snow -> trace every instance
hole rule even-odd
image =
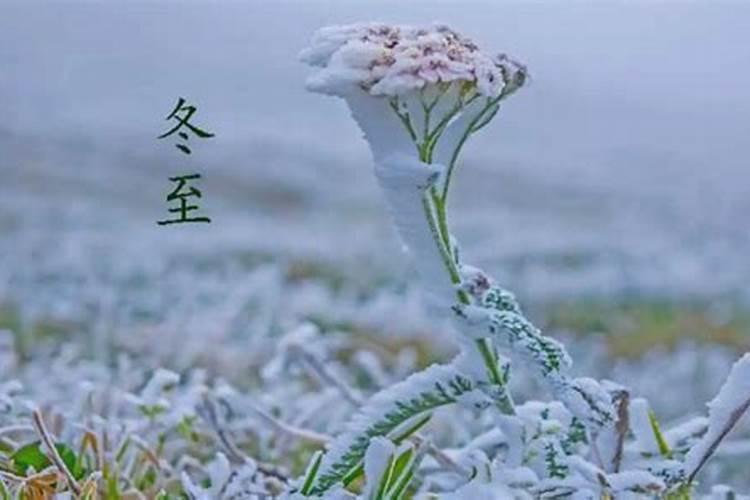
[[[446,26],[438,25],[426,29],[407,26],[395,26],[378,23],[357,24],[322,28],[314,34],[310,46],[299,55],[302,61],[320,69],[308,78],[307,85],[308,90],[345,97],[358,87],[375,96],[397,96],[437,84],[467,84],[473,86],[482,96],[495,97],[507,86],[525,78],[525,69],[505,56],[489,56],[480,51],[474,43]]]
[[[707,405],[709,409],[708,422],[708,430],[701,440],[694,446],[690,450],[685,458],[685,471],[691,477],[698,471],[715,450],[718,444],[732,428],[747,410],[750,405],[750,352],[734,364],[724,384],[715,398]]]

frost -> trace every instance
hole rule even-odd
[[[614,491],[630,491],[642,493],[654,493],[664,490],[666,486],[663,481],[647,471],[628,471],[626,472],[608,474],[607,481]]]
[[[497,96],[506,85],[521,85],[525,76],[525,69],[505,56],[492,57],[485,54],[471,41],[446,26],[438,25],[431,28],[420,28],[372,23],[325,27],[314,34],[310,47],[301,52],[301,60],[320,69],[307,80],[308,89],[332,95],[347,96],[357,86],[373,95],[396,96],[437,84],[463,84],[475,87],[480,94],[490,97]]]
[[[367,486],[363,493],[364,498],[370,498],[374,495],[379,484],[377,480],[383,476],[389,464],[389,462],[396,451],[395,445],[388,439],[381,437],[377,437],[371,440],[364,457],[364,473],[366,478],[370,478],[373,480],[368,482]]]
[[[436,496],[440,500],[464,500],[469,498],[473,500],[512,500],[517,498],[511,490],[498,481],[494,483],[487,483],[480,480],[474,480],[454,492]]]
[[[750,406],[750,354],[746,354],[734,364],[724,384],[715,398],[709,403],[708,430],[701,440],[691,448],[685,459],[685,469],[688,477],[692,479],[714,452],[719,444],[730,431]]]
[[[654,454],[658,454],[658,445],[654,437],[649,418],[650,407],[647,401],[642,398],[634,398],[630,404],[630,417],[631,427],[635,436],[641,451]]]
[[[444,405],[455,403],[460,396],[474,390],[475,386],[472,381],[452,367],[435,365],[411,376],[402,382],[378,393],[352,418],[342,433],[330,446],[323,458],[313,493],[323,492],[342,479],[361,462],[372,437],[385,436],[395,440],[399,430],[405,430],[405,426],[416,418]]]
[[[427,291],[431,293],[431,298],[445,307],[452,302],[454,293],[452,284],[444,271],[444,261],[445,257],[435,245],[433,235],[425,222],[425,207],[423,198],[428,188],[433,185],[442,171],[439,165],[428,165],[410,156],[402,154],[394,154],[377,163],[375,167],[376,176],[382,188],[392,216],[401,237],[412,256],[420,276],[424,280]]]
[[[219,453],[213,461],[206,467],[208,487],[197,486],[187,473],[183,472],[181,478],[183,488],[191,500],[227,500],[251,498],[257,495],[262,497],[268,494],[261,485],[257,484],[254,477],[258,469],[253,462],[249,462],[234,470],[225,455]]]
[[[152,408],[158,408],[165,409],[169,406],[169,402],[164,397],[164,393],[170,390],[173,386],[179,382],[180,378],[178,374],[171,371],[159,368],[153,375],[139,394],[128,394],[127,399],[142,408],[148,410]]]

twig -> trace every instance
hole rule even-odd
[[[692,483],[692,482],[698,473],[709,459],[715,452],[719,445],[728,434],[734,427],[750,406],[750,397],[732,412],[728,421],[726,422],[724,427],[717,437],[708,447],[698,463],[688,476],[688,484]]]
[[[240,450],[229,436],[221,423],[214,406],[216,402],[207,397],[199,409],[205,420],[211,429],[216,435],[220,443],[228,455],[229,460],[235,463],[243,464],[251,462],[255,463],[259,471],[266,476],[277,478],[283,482],[288,482],[289,479],[287,475],[271,464],[262,463],[256,460],[253,460]],[[221,400],[224,405],[230,407],[226,401]]]
[[[32,413],[33,422],[37,432],[45,446],[47,448],[48,456],[53,463],[57,468],[65,477],[69,485],[75,496],[80,496],[80,488],[71,472],[62,459],[55,445],[54,440],[45,426],[41,413],[37,408]]]
[[[616,403],[617,421],[615,425],[615,429],[617,433],[617,438],[615,450],[612,460],[612,466],[615,473],[620,471],[621,464],[623,456],[624,445],[627,434],[630,427],[629,414],[629,408],[630,394],[627,390],[617,391],[612,400]]]
[[[275,428],[279,432],[286,434],[299,439],[304,440],[319,446],[324,446],[333,439],[330,436],[313,431],[292,426],[276,418],[255,405],[251,405],[254,411],[271,426]]]
[[[310,351],[300,344],[296,343],[290,346],[289,350],[303,361],[304,366],[308,367],[321,381],[334,387],[339,391],[346,401],[355,407],[361,406],[363,402],[363,398],[357,394],[355,390],[350,387],[339,377],[334,374]]]

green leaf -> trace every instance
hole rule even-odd
[[[663,457],[668,458],[672,458],[672,453],[662,433],[655,414],[653,411],[649,411],[648,416],[649,422],[656,442],[658,446],[659,452]]]
[[[416,454],[414,449],[410,448],[407,452],[400,456],[397,462],[402,462],[400,467],[403,467],[395,477],[397,479],[390,489],[386,500],[400,500],[403,498],[407,488],[411,483],[414,477],[415,472],[424,455],[423,453]]]
[[[40,471],[50,465],[50,461],[39,448],[41,443],[38,441],[23,446],[11,455],[11,459],[15,466],[16,472],[24,477],[27,471],[31,466],[36,471]]]
[[[4,480],[0,479],[0,499],[3,500],[10,500],[10,494],[5,484]]]
[[[380,479],[379,485],[374,497],[370,500],[382,500],[388,488],[392,470],[393,466],[393,456],[389,456],[387,465]],[[375,481],[375,478],[371,478],[371,480]]]
[[[323,455],[322,451],[317,451],[313,456],[311,461],[311,465],[306,473],[304,482],[302,487],[300,493],[304,495],[308,495],[314,483]]]
[[[410,465],[412,458],[414,454],[414,449],[410,447],[396,459],[391,471],[390,476],[390,483],[387,488],[390,490],[398,480],[401,476],[405,469]]]
[[[27,470],[31,467],[36,471],[40,471],[51,465],[49,458],[41,451],[41,442],[37,441],[21,447],[10,457],[14,464],[16,472],[20,475],[25,475]],[[55,447],[63,462],[75,479],[81,479],[86,474],[77,458],[76,454],[70,447],[59,442]]]

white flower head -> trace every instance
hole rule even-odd
[[[492,56],[480,50],[474,42],[444,25],[435,25],[427,28],[377,23],[360,23],[351,25],[327,27],[316,31],[309,47],[301,52],[301,60],[316,69],[307,81],[307,88],[312,91],[345,98],[370,147],[376,163],[395,153],[408,153],[425,163],[443,163],[451,170],[465,137],[474,133],[490,122],[498,111],[500,102],[520,88],[528,78],[525,67],[504,55]]]
[[[398,96],[436,84],[460,83],[465,90],[474,89],[484,97],[496,97],[509,85],[520,87],[526,78],[526,69],[506,56],[492,56],[482,52],[474,42],[444,25],[437,25],[427,28],[377,23],[360,23],[351,25],[327,27],[316,31],[310,47],[301,52],[301,60],[320,69],[308,79],[307,86],[310,90],[333,95],[345,96],[358,87],[375,96]]]

